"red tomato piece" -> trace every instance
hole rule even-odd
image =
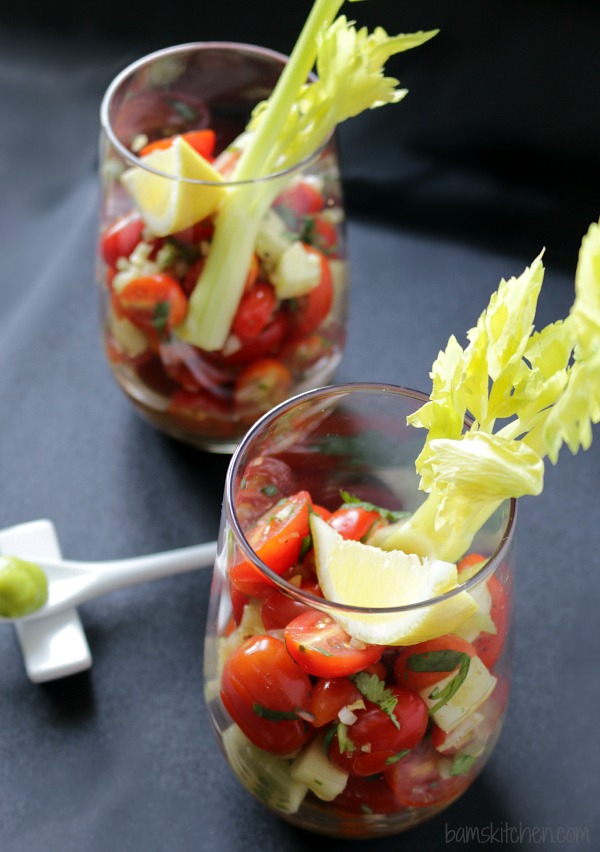
[[[351,636],[345,632],[331,616],[316,610],[311,610],[288,624],[284,632],[284,640],[288,651],[294,660],[309,674],[325,678],[343,677],[360,671],[369,665],[378,661],[384,650],[383,646],[367,644],[353,640]]]
[[[338,239],[338,235],[336,225],[329,219],[323,216],[315,216],[308,228],[307,236],[310,243],[317,249],[327,255],[333,254],[337,245]]]
[[[424,737],[428,724],[428,709],[422,698],[413,690],[396,686],[389,688],[389,694],[396,699],[397,703],[391,712],[397,723],[396,725],[390,715],[378,706],[365,700],[366,709],[354,710],[357,720],[346,728],[347,741],[342,752],[339,736],[334,736],[330,744],[329,755],[333,764],[356,775],[366,776],[380,773],[397,761],[401,762],[404,758],[403,752],[414,748]]]
[[[287,313],[280,309],[274,314],[272,319],[262,331],[255,337],[241,344],[238,348],[225,354],[222,352],[214,353],[213,358],[217,361],[229,365],[242,365],[277,353],[286,335],[288,327]]]
[[[383,778],[371,777],[365,777],[350,775],[343,792],[333,800],[332,805],[337,811],[364,816],[366,814],[390,814],[395,813],[403,809],[394,796],[389,786]]]
[[[176,241],[190,247],[197,246],[203,241],[207,241],[211,240],[214,232],[214,222],[211,216],[181,231],[176,232],[172,236]]]
[[[325,678],[317,681],[314,686],[308,711],[314,716],[313,726],[321,727],[337,719],[338,713],[342,708],[362,699],[362,695],[349,678]]]
[[[333,281],[328,261],[324,255],[309,245],[304,245],[307,250],[315,253],[319,256],[321,264],[321,277],[319,283],[306,295],[295,299],[287,300],[290,304],[288,313],[289,319],[290,331],[293,336],[301,337],[310,334],[316,330],[327,316],[333,302]]]
[[[310,727],[297,715],[298,711],[305,712],[309,704],[312,687],[310,679],[289,657],[281,640],[273,636],[262,635],[249,639],[231,654],[225,664],[221,684],[221,697],[228,712],[244,733],[255,745],[274,754],[283,755],[290,754],[303,745],[311,736]]]
[[[274,288],[269,284],[257,281],[242,297],[232,324],[232,331],[243,342],[252,339],[262,332],[272,318],[277,305],[277,299]]]
[[[284,629],[288,623],[298,616],[306,612],[310,611],[310,607],[300,601],[283,594],[278,590],[274,590],[263,600],[260,610],[262,622],[266,630],[273,630]]]
[[[491,670],[496,664],[501,654],[505,644],[509,622],[509,604],[507,590],[503,583],[494,575],[487,582],[488,587],[492,600],[490,615],[497,630],[496,634],[482,633],[474,640],[473,645],[477,654],[486,667]]]
[[[138,156],[142,157],[156,150],[169,148],[177,136],[180,136],[204,158],[209,160],[212,156],[214,151],[216,139],[216,133],[211,129],[203,129],[186,132],[163,138],[150,143],[143,147]]]
[[[426,739],[419,743],[416,748],[396,763],[385,769],[384,776],[386,781],[400,805],[411,807],[426,807],[449,802],[459,796],[472,782],[472,773],[443,778],[439,771],[441,759],[430,740]]]
[[[285,189],[277,198],[274,202],[275,206],[286,208],[286,211],[291,211],[297,219],[320,212],[323,208],[325,203],[322,193],[311,183],[305,181],[301,181]]]
[[[329,525],[333,527],[344,539],[357,540],[361,540],[369,531],[375,522],[380,521],[381,517],[379,511],[368,510],[362,507],[356,506],[350,506],[348,507],[343,507],[335,511],[328,520]]]
[[[232,420],[232,406],[225,396],[217,396],[207,390],[201,390],[193,391],[181,390],[174,393],[171,398],[167,409],[172,418],[181,422],[186,428],[193,431],[197,429],[204,434],[211,434],[219,438],[226,437],[234,432],[235,426]]]
[[[457,570],[459,574],[469,568],[475,565],[485,562],[485,557],[480,554],[476,553],[472,553],[463,557],[457,564]]]
[[[144,223],[137,212],[133,212],[127,215],[117,219],[103,232],[100,241],[100,251],[103,259],[106,264],[114,267],[119,258],[128,258],[141,240],[144,227]]]
[[[246,535],[249,543],[260,560],[276,573],[282,575],[298,561],[303,540],[309,533],[309,509],[311,504],[308,492],[301,491],[280,501],[276,506],[264,513],[254,526]],[[230,580],[242,593],[255,597],[265,597],[273,588],[273,584],[254,564],[246,559],[232,566],[230,573]]]
[[[182,322],[187,312],[187,299],[178,282],[170,276],[163,273],[140,277],[127,283],[117,295],[122,311],[131,322],[143,330],[163,337],[169,330]]]
[[[246,468],[242,480],[235,486],[234,497],[234,502],[236,514],[242,526],[246,528],[286,495],[295,492],[295,477],[291,468],[284,462],[274,457],[268,456],[257,456],[250,461]]]
[[[277,360],[273,358],[263,358],[249,364],[238,376],[236,380],[233,393],[236,404],[241,407],[249,406],[255,409],[266,409],[273,406],[284,399],[291,385],[292,377],[288,370]]]
[[[476,649],[465,640],[453,634],[447,634],[441,637],[406,647],[399,653],[394,665],[394,676],[397,683],[420,692],[421,690],[426,689],[447,677],[456,668],[445,671],[412,671],[409,667],[409,661],[412,656],[448,650],[466,653],[471,657],[476,655]]]

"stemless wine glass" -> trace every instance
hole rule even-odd
[[[320,596],[309,534],[308,508],[326,518],[352,496],[357,510],[371,515],[370,524],[384,523],[374,506],[393,511],[413,512],[425,496],[418,489],[415,460],[423,445],[423,431],[406,425],[406,418],[427,400],[423,394],[398,387],[376,384],[352,384],[308,391],[268,412],[246,435],[232,459],[227,476],[205,647],[205,695],[215,736],[230,767],[245,788],[272,811],[296,825],[325,835],[369,837],[391,834],[419,824],[447,807],[472,784],[497,743],[508,699],[511,653],[511,589],[516,501],[505,501],[477,534],[468,553],[459,564],[460,587],[436,598],[385,611],[331,603]],[[475,611],[451,633],[409,646],[372,646],[351,636],[339,625],[430,614],[435,618],[450,601],[466,593],[475,601]]]
[[[286,57],[264,48],[242,44],[213,42],[183,45],[155,52],[125,69],[110,86],[102,102],[100,164],[102,184],[97,276],[101,294],[102,332],[106,354],[115,379],[139,413],[162,432],[210,451],[231,452],[250,425],[276,404],[294,394],[331,381],[344,348],[348,281],[345,221],[336,137],[291,169],[236,183],[231,174],[249,136],[243,133],[256,105],[268,98],[286,62]],[[252,239],[244,290],[234,298],[234,313],[220,342],[201,343],[189,334],[189,317],[214,308],[197,308],[202,271],[211,253],[219,208],[204,215],[197,201],[216,189],[222,199],[241,189],[247,204],[239,206],[240,239],[232,239],[228,253],[219,248],[218,286],[213,304],[230,298],[231,266],[240,263],[241,242]],[[221,178],[176,176],[198,166],[195,151],[207,159]],[[258,197],[260,216],[250,209]]]

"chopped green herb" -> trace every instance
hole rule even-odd
[[[294,720],[299,718],[298,712],[296,710],[288,711],[279,711],[268,708],[254,702],[252,706],[255,713],[257,715],[268,720],[273,721]]]
[[[166,329],[170,310],[170,304],[168,300],[157,302],[154,309],[152,324],[153,326],[162,337]]]
[[[409,749],[404,749],[396,754],[386,759],[385,763],[388,765],[392,765],[396,763],[406,756],[410,751]]]
[[[451,767],[450,773],[452,776],[465,775],[470,771],[476,759],[475,757],[467,754],[456,754]]]
[[[302,562],[304,558],[311,549],[312,547],[312,537],[309,533],[309,535],[303,537],[299,557],[299,561]]]
[[[395,511],[380,507],[367,501],[363,501],[359,498],[348,493],[347,491],[341,490],[340,495],[343,501],[341,508],[357,507],[362,508],[368,511],[376,511],[386,520],[393,522],[409,516],[411,512],[403,511]]]
[[[276,496],[278,492],[278,487],[273,484],[268,484],[261,488],[261,491],[265,496],[272,497]]]
[[[446,650],[434,651],[411,655],[407,661],[407,667],[411,670],[417,672],[433,671],[444,672],[451,672],[458,668],[458,672],[452,680],[447,683],[443,689],[435,687],[428,697],[433,700],[439,699],[435,705],[428,710],[431,716],[448,702],[458,690],[466,678],[470,667],[470,656],[464,652],[454,651],[446,648]]]
[[[194,121],[198,119],[198,115],[196,111],[186,103],[179,100],[172,100],[172,105],[175,111],[183,118],[188,121]]]
[[[326,755],[328,754],[329,747],[337,731],[337,725],[334,724],[329,727],[326,732],[323,741],[323,750]]]
[[[360,805],[360,810],[364,813],[368,815],[369,815],[373,814],[373,810],[370,806],[363,802]]]
[[[399,729],[401,725],[393,712],[397,703],[397,699],[393,694],[390,689],[385,687],[385,682],[379,679],[376,674],[369,674],[365,672],[361,672],[350,677],[358,689],[365,698],[375,704],[388,715],[395,726]]]

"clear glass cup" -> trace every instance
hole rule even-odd
[[[148,55],[124,70],[111,84],[102,102],[100,154],[101,204],[97,267],[104,347],[114,378],[138,411],[157,428],[174,437],[207,450],[231,453],[247,429],[272,406],[295,394],[330,381],[341,359],[345,340],[348,278],[345,220],[336,137],[292,169],[236,184],[230,176],[244,141],[243,132],[255,106],[268,97],[285,64],[286,56],[252,45],[213,42],[182,45]],[[179,135],[209,159],[223,178],[226,191],[242,190],[249,206],[260,193],[260,226],[255,234],[247,217],[242,237],[251,240],[243,295],[235,298],[236,311],[223,341],[202,346],[181,331],[192,309],[199,276],[213,248],[214,212],[195,222],[197,193],[214,188],[215,180],[186,180],[160,171],[146,160],[148,145]],[[161,214],[176,196],[174,221],[165,225],[141,213],[122,180],[134,168],[151,178],[153,198],[164,197],[166,202],[153,202]],[[225,294],[228,284],[227,258],[223,256],[217,279]],[[239,241],[232,240],[231,258],[241,251]],[[164,228],[178,228],[174,233],[155,233]]]
[[[205,644],[205,695],[214,732],[225,758],[239,781],[254,797],[284,819],[317,833],[346,837],[373,837],[395,833],[419,824],[445,809],[473,783],[498,741],[508,699],[512,648],[512,587],[516,501],[506,501],[476,535],[468,555],[459,565],[460,586],[443,596],[400,608],[374,611],[330,603],[319,596],[310,545],[305,542],[291,569],[282,571],[275,554],[294,538],[292,529],[272,524],[295,516],[289,508],[302,500],[279,501],[305,491],[324,515],[340,506],[342,491],[387,510],[414,511],[424,496],[418,489],[415,461],[424,441],[424,431],[406,425],[406,418],[427,400],[424,394],[398,387],[376,384],[352,384],[312,390],[278,406],[251,428],[233,456],[227,476]],[[309,632],[299,657],[292,620],[370,618],[434,609],[465,590],[476,600],[477,612],[451,634],[442,636],[436,648],[469,655],[468,678],[457,692],[458,715],[444,715],[430,694],[458,674],[407,673],[407,657],[432,650],[429,645],[389,646],[371,656],[372,647],[346,637],[345,646],[360,652],[352,661],[352,678],[362,671],[383,681],[382,689],[405,688],[401,700],[421,726],[415,735],[408,717],[398,729],[380,707],[364,699],[362,708],[345,676],[327,674],[338,651],[330,645],[312,645]],[[272,537],[280,533],[277,548],[264,547],[266,524]],[[411,737],[410,747],[399,746],[398,736]],[[478,572],[472,565],[488,560]]]

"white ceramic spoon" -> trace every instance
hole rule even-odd
[[[45,605],[34,613],[19,619],[0,619],[0,623],[14,623],[28,677],[35,683],[41,683],[72,675],[90,668],[92,664],[92,657],[76,606],[95,597],[129,585],[209,566],[214,562],[216,544],[212,543],[131,559],[92,563],[70,562],[62,559],[61,549],[53,522],[43,519],[0,530],[0,554],[16,556],[35,563],[47,570],[49,597]]]
[[[38,620],[79,605],[99,596],[139,583],[210,566],[215,562],[216,542],[127,559],[99,562],[85,562],[62,560],[36,560],[36,564],[44,571],[48,584],[48,599],[40,609],[19,618],[0,618],[0,623],[11,623]]]

